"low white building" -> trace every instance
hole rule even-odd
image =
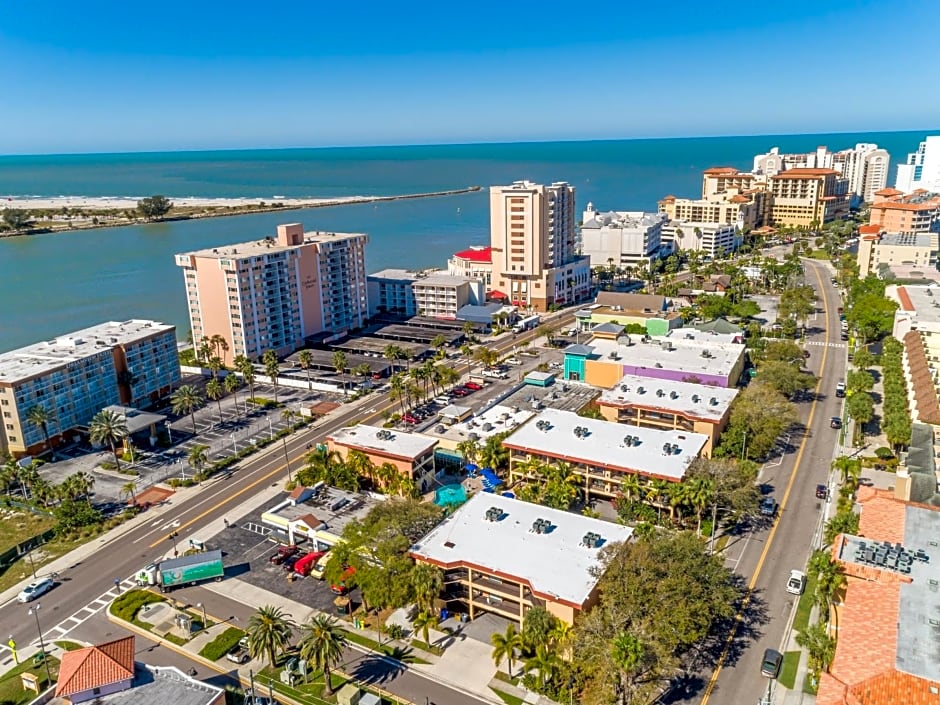
[[[660,258],[661,232],[666,219],[665,214],[639,211],[631,212],[623,212],[611,211],[603,213],[595,210],[592,203],[588,203],[587,208],[584,212],[581,230],[582,254],[590,257],[591,267],[608,266],[611,262],[618,267],[635,267],[646,266],[650,261]]]
[[[482,305],[485,301],[485,285],[483,280],[448,274],[440,270],[430,270],[417,272],[400,269],[386,269],[367,276],[370,315],[388,312],[410,316],[419,315],[438,318],[456,319],[458,310],[465,306]]]
[[[685,221],[669,221],[662,227],[662,243],[670,252],[691,251],[700,251],[713,258],[728,254],[737,250],[743,242],[743,237],[735,224],[719,223],[709,223]]]
[[[490,287],[492,276],[492,260],[491,247],[477,245],[455,253],[448,262],[448,274],[474,279],[482,280],[486,287]]]

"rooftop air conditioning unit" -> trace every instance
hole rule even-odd
[[[665,394],[665,392],[661,389],[657,389],[656,393],[657,397],[663,397]]]
[[[670,398],[674,400],[678,398],[678,396],[677,392],[673,391],[669,394]]]
[[[701,399],[699,395],[695,394],[693,395],[692,396],[692,400],[694,403],[698,403],[700,400]]]
[[[718,405],[718,401],[717,398],[713,397],[711,398],[710,399],[710,405],[714,406]]]

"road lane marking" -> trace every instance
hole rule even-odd
[[[720,655],[712,675],[707,685],[700,705],[707,705],[724,665],[731,647],[737,635],[739,626],[743,621],[743,615],[748,605],[774,540],[777,529],[781,520],[794,484],[811,431],[827,361],[829,346],[825,345],[823,349],[819,378],[816,387],[816,391],[806,426],[807,430],[802,441],[783,497],[780,503],[778,514],[772,525],[757,564],[750,580],[723,650]],[[827,320],[826,340],[828,344],[830,331],[828,325],[829,317],[828,306],[824,295],[823,304]],[[822,290],[823,282],[818,269],[814,266],[814,272]]]

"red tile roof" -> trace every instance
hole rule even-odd
[[[491,247],[481,247],[477,248],[470,248],[454,253],[455,258],[463,259],[479,263],[492,263]]]
[[[910,372],[910,385],[918,417],[921,422],[932,424],[940,424],[940,405],[923,342],[918,331],[910,331],[903,338],[908,367]]]
[[[299,485],[290,493],[289,498],[293,500],[298,500],[306,492],[308,488],[303,485]]]
[[[753,176],[750,174],[741,174],[738,169],[734,167],[711,167],[704,171],[704,175],[732,175]]]
[[[882,233],[882,227],[878,225],[867,224],[859,226],[859,232],[861,235],[878,234]]]
[[[897,286],[897,292],[901,307],[905,311],[912,312],[916,310],[906,289],[902,286]]]
[[[903,195],[903,192],[893,188],[887,187],[874,192],[874,196],[894,196]]]
[[[64,653],[61,660],[58,683],[56,687],[55,696],[62,697],[90,690],[134,678],[134,635],[121,639]]]

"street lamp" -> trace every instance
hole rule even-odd
[[[196,607],[201,609],[203,621],[202,622],[202,629],[205,630],[207,629],[207,623],[206,612],[205,607],[203,603],[199,602],[200,603],[196,603]]]
[[[267,416],[267,420],[269,425],[270,438],[273,440],[274,435],[273,430],[273,425],[270,416]]]
[[[29,614],[35,617],[43,661],[47,675],[48,684],[51,685],[53,681],[45,648],[43,636],[38,615],[42,605],[36,602],[35,606],[29,608],[28,613]]]
[[[169,420],[165,420],[165,427],[167,432],[169,445],[172,445],[172,435],[171,428]]]
[[[235,436],[235,432],[230,433],[231,440],[232,439],[234,452],[237,456],[238,451]]]
[[[174,549],[174,557],[178,556],[177,543],[176,539],[178,538],[178,532],[174,531],[169,534],[167,538],[173,543]]]
[[[30,549],[28,553],[27,553],[29,560],[32,572],[33,578],[35,579],[37,578],[36,569],[32,554],[34,549]]]
[[[290,462],[287,448],[286,443],[286,436],[282,436],[283,445],[283,449],[288,476],[288,482],[292,482],[292,474]]]

